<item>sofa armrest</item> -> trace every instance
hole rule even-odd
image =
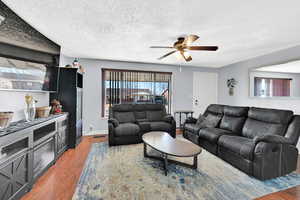
[[[163,121],[170,123],[172,123],[172,122],[174,119],[172,115],[167,115],[163,117]]]
[[[253,139],[255,144],[255,145],[260,142],[272,143],[281,144],[292,144],[292,141],[289,139],[282,136],[276,135],[265,135],[263,136],[257,136]]]
[[[185,121],[184,123],[191,123],[195,124],[197,121],[197,119],[192,117],[188,117]]]
[[[117,127],[119,125],[119,121],[118,120],[114,118],[110,118],[109,120],[108,118],[108,123],[114,124],[113,125],[113,127]]]
[[[285,143],[283,141],[267,142],[260,141],[255,145],[253,163],[253,176],[261,180],[265,180],[285,175],[292,172],[292,171],[296,170],[297,166],[298,151],[296,147],[293,145]]]

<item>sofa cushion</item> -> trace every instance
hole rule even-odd
[[[139,121],[137,122],[139,126],[142,133],[145,133],[151,131],[151,129],[150,122],[148,121]]]
[[[134,106],[136,111],[161,111],[166,112],[165,107],[163,104],[137,104]]]
[[[162,121],[165,114],[162,110],[159,110],[155,111],[148,111],[146,112],[147,118],[149,121]]]
[[[151,131],[163,131],[170,132],[172,128],[171,124],[170,124],[166,122],[150,122]]]
[[[194,134],[198,135],[199,133],[200,128],[197,124],[187,123],[186,123],[184,127],[184,129]]]
[[[209,113],[217,115],[221,114],[222,116],[224,112],[224,105],[216,104],[210,104],[207,108],[204,114],[205,117],[208,113]]]
[[[299,139],[300,133],[300,115],[294,115],[293,119],[292,119],[290,124],[289,125],[285,135],[285,137],[291,140],[294,145],[297,145]]]
[[[284,135],[288,125],[293,115],[293,111],[281,110],[272,109],[256,108],[250,108],[248,113],[248,117],[243,128],[242,132],[242,136],[248,137],[249,138],[253,138],[256,136],[260,136],[268,134],[280,135],[282,136]]]
[[[224,106],[224,115],[222,119],[220,124],[220,128],[234,132],[240,134],[241,132],[245,121],[248,113],[248,107],[244,107],[228,106]]]
[[[248,160],[253,160],[253,153],[255,146],[255,144],[252,139],[246,138],[247,137],[234,136],[224,135],[219,138],[218,143],[219,146],[225,148],[234,153],[235,153]]]
[[[248,116],[250,118],[255,119],[260,121],[272,123],[285,124],[289,123],[291,119],[293,116],[293,111],[285,110],[272,109],[260,108],[252,107],[249,109]]]
[[[205,116],[205,118],[200,125],[202,127],[210,127],[215,128],[213,127],[218,127],[219,124],[222,118],[222,115],[219,114],[217,115],[209,113]]]
[[[134,108],[132,104],[116,104],[112,106],[111,109],[113,112],[126,112],[133,111]]]
[[[199,138],[202,139],[209,141],[211,143],[217,143],[218,139],[223,135],[230,135],[234,134],[230,131],[225,130],[217,128],[202,128],[201,130],[200,128],[199,134]]]
[[[196,122],[197,127],[198,126],[202,126],[201,125],[205,119],[205,116],[204,116],[200,114]]]
[[[128,122],[134,123],[136,120],[133,112],[114,112],[114,117],[121,123],[130,123]]]
[[[121,124],[117,127],[115,129],[115,135],[118,137],[128,135],[126,136],[133,135],[138,135],[138,134],[140,131],[140,129],[138,125],[133,123],[123,123]]]
[[[135,114],[135,116],[137,120],[142,119],[146,119],[147,118],[146,113],[145,111],[136,111]]]

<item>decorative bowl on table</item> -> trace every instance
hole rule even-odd
[[[0,112],[0,130],[7,128],[10,124],[11,121],[14,113],[9,111],[7,112]]]
[[[51,107],[47,106],[43,106],[45,107],[37,107],[36,110],[36,114],[37,118],[44,118],[48,117],[50,113]]]

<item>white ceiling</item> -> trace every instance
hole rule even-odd
[[[187,65],[213,67],[219,67],[276,51],[300,44],[300,0],[283,1],[275,0],[228,0],[224,1],[216,0],[134,0],[95,0],[91,1],[75,0],[3,0],[12,10],[46,36],[62,46],[62,53],[68,56],[103,59],[172,64],[183,63],[178,61],[175,55],[169,57],[161,61],[155,59],[168,52],[168,49],[150,49],[149,46],[156,45],[172,45],[178,36],[186,34],[196,34],[201,37],[194,45],[218,45],[220,49],[216,52],[191,52],[193,60]]]

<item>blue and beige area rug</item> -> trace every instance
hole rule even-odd
[[[163,165],[160,161],[152,160],[143,156],[143,144],[108,147],[108,143],[97,143],[93,144],[74,195],[72,200],[163,200],[167,199],[174,200],[192,200],[196,199],[205,200],[244,200],[256,198],[267,194],[292,187],[300,184],[300,175],[293,173],[289,175],[263,182],[250,177],[213,155],[203,150],[198,157],[198,170],[191,169],[172,164],[169,167],[169,171],[168,176],[165,176],[162,170]],[[192,162],[191,158],[180,159],[188,162]],[[151,153],[157,153],[153,149]]]

